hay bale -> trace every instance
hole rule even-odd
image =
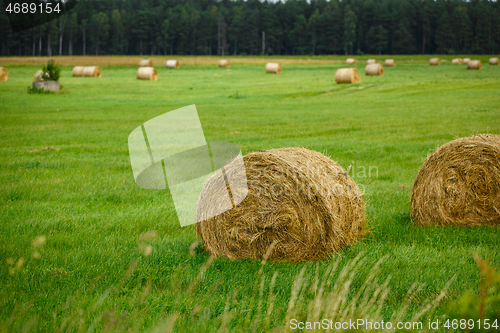
[[[167,68],[178,69],[179,67],[179,62],[176,60],[167,60],[166,65]]]
[[[369,75],[382,76],[384,75],[384,70],[382,65],[380,64],[374,63],[376,64],[368,64],[365,68],[365,75]]]
[[[375,59],[368,59],[367,62],[367,64],[376,64],[377,62],[377,60]]]
[[[271,245],[275,246],[269,257],[278,260],[301,261],[312,260],[327,256],[339,251],[348,244],[355,243],[364,232],[365,220],[365,207],[360,190],[349,176],[337,163],[319,153],[302,148],[282,148],[263,152],[252,153],[244,156],[248,188],[248,193],[244,200],[229,211],[198,223],[197,230],[203,241],[208,252],[217,256],[225,256],[231,259],[262,258]],[[211,177],[201,193],[198,208],[198,218],[214,210],[217,185],[218,180]],[[236,177],[237,168],[226,168],[226,176]]]
[[[141,59],[139,63],[139,67],[153,67],[153,63],[152,60],[148,59]]]
[[[102,72],[99,66],[85,66],[83,70],[83,77],[102,77]]]
[[[360,83],[360,76],[358,70],[355,68],[345,68],[341,69],[338,69],[335,74],[335,80],[337,84],[346,83]]]
[[[463,58],[463,64],[468,64],[469,60],[470,61],[472,60],[469,58]]]
[[[484,134],[471,137],[454,140],[440,147],[425,160],[414,182],[411,197],[411,211],[414,221],[420,225],[447,225],[452,224],[472,226],[484,224],[493,224],[500,225],[500,136]]]
[[[151,67],[139,67],[138,70],[137,75],[137,79],[148,80],[157,81],[157,71],[155,68]]]
[[[394,59],[386,59],[384,62],[384,66],[395,67],[396,65],[396,63]]]
[[[33,78],[33,82],[42,82],[44,81],[43,77],[42,77],[44,73],[43,70],[39,70],[34,74]]]
[[[489,65],[499,65],[499,61],[500,62],[498,57],[492,57],[494,58],[490,58],[489,61]]]
[[[440,65],[440,59],[438,58],[432,58],[429,60],[429,64],[432,66],[436,66]]]
[[[456,59],[452,59],[452,64],[462,64],[463,62],[464,61],[460,58],[454,58]]]
[[[265,68],[265,72],[267,73],[271,73],[280,74],[282,71],[281,65],[278,63],[267,63]]]
[[[75,77],[82,77],[83,75],[84,66],[75,66],[72,71],[72,76]]]
[[[230,67],[230,63],[229,60],[220,60],[218,64],[218,67]]]
[[[8,79],[8,74],[7,70],[3,67],[0,67],[0,81],[7,81]]]
[[[349,58],[346,60],[346,64],[350,65],[354,65],[356,64],[356,60],[353,58]]]
[[[482,68],[482,64],[480,60],[470,60],[467,65],[467,69],[475,69],[480,70]]]

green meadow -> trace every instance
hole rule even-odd
[[[496,227],[417,227],[411,221],[409,205],[412,183],[426,156],[439,146],[454,139],[481,133],[500,134],[500,66],[490,66],[484,56],[482,70],[466,70],[466,65],[452,65],[450,60],[437,67],[399,55],[397,67],[385,67],[385,76],[364,76],[364,64],[355,65],[361,75],[361,84],[337,85],[333,76],[341,64],[283,64],[282,75],[264,74],[264,64],[234,63],[228,69],[210,65],[183,65],[176,71],[158,65],[158,81],[136,80],[137,67],[102,66],[102,78],[72,78],[71,67],[63,67],[61,74],[62,91],[58,94],[27,94],[27,89],[40,66],[8,65],[9,81],[0,83],[0,331],[71,332],[146,332],[287,331],[290,319],[339,318],[396,319],[410,320],[416,316],[423,322],[430,318],[445,318],[449,304],[468,291],[477,294],[481,277],[473,254],[489,259],[492,267],[500,267],[500,229]],[[342,252],[317,262],[283,263],[210,258],[196,234],[194,225],[180,228],[168,190],[144,190],[135,185],[126,144],[130,132],[145,121],[172,110],[192,104],[196,105],[207,141],[227,141],[237,143],[245,154],[252,150],[302,146],[325,154],[346,169],[364,192],[369,233]]]

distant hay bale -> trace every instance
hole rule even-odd
[[[469,58],[463,58],[463,64],[468,64],[469,60],[470,61],[472,60]]]
[[[383,76],[384,74],[384,70],[382,65],[380,64],[374,63],[376,64],[368,64],[365,68],[365,75]]]
[[[456,59],[452,59],[452,64],[462,64],[463,62],[464,61],[460,58],[454,58]]]
[[[152,60],[148,59],[141,59],[139,63],[139,67],[153,67],[153,63]]]
[[[368,59],[367,62],[367,64],[373,64],[377,63],[377,60],[375,59]]]
[[[440,59],[438,58],[432,58],[429,60],[429,64],[432,66],[439,66],[440,64]]]
[[[338,164],[320,153],[302,148],[283,148],[248,154],[243,159],[245,164],[248,188],[248,194],[242,202],[226,212],[198,223],[197,230],[208,252],[216,256],[225,256],[231,259],[262,258],[274,243],[274,248],[270,253],[269,258],[296,262],[316,259],[334,254],[349,244],[355,243],[364,232],[365,220],[365,206],[361,192],[356,184]],[[214,200],[220,188],[218,179],[224,175],[220,174],[209,179],[200,195],[197,216],[212,212],[217,204]],[[238,168],[226,167],[225,173],[231,177],[240,172]]]
[[[395,67],[396,67],[396,63],[394,59],[386,59],[384,62],[384,66]]]
[[[176,60],[167,60],[166,65],[167,68],[178,69],[179,67],[179,62]]]
[[[476,136],[458,139],[445,144],[439,148],[425,160],[414,182],[411,197],[411,213],[416,224],[423,225],[445,225],[454,224],[468,226],[475,226],[485,224],[493,224],[500,225],[500,135],[483,134]]]
[[[480,60],[470,60],[467,65],[467,69],[475,69],[480,70],[482,68],[482,64]]]
[[[338,69],[335,74],[335,80],[337,84],[346,83],[360,83],[360,76],[358,70],[355,68],[345,68],[341,69]]]
[[[267,63],[265,68],[265,72],[267,73],[271,73],[280,74],[282,71],[281,65],[278,63]]]
[[[353,58],[349,58],[346,60],[346,64],[350,65],[354,65],[356,64],[356,60]]]
[[[7,81],[8,79],[8,74],[7,70],[3,67],[0,67],[0,81]]]
[[[218,67],[230,67],[230,63],[229,60],[220,60],[218,64]]]
[[[83,77],[98,77],[98,78],[102,77],[102,72],[99,66],[85,66],[83,72]]]
[[[83,75],[84,66],[75,66],[72,71],[72,76],[75,77],[82,77]]]
[[[33,78],[33,82],[42,82],[44,81],[43,77],[42,77],[44,73],[43,70],[39,70],[34,74]]]
[[[500,62],[498,57],[492,57],[494,58],[490,58],[489,61],[489,65],[499,65],[499,61]]]
[[[155,68],[151,67],[139,67],[137,73],[137,79],[148,80],[157,81],[157,71]]]

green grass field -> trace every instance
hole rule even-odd
[[[8,65],[9,82],[0,82],[0,282],[1,286],[0,327],[8,331],[138,331],[166,331],[213,332],[221,328],[233,331],[285,330],[290,316],[314,318],[312,307],[322,284],[341,300],[347,317],[354,317],[366,308],[365,317],[390,319],[395,311],[404,310],[403,317],[409,319],[438,295],[454,275],[445,297],[432,315],[436,318],[445,312],[447,301],[456,299],[467,290],[478,292],[479,272],[472,254],[490,259],[493,266],[500,267],[500,229],[496,227],[461,228],[455,227],[416,227],[411,223],[409,202],[412,183],[424,159],[435,148],[455,138],[481,133],[500,134],[500,66],[491,66],[483,59],[483,70],[466,70],[466,66],[446,63],[434,68],[423,62],[401,62],[394,68],[386,67],[384,77],[365,77],[363,64],[356,65],[363,81],[355,85],[335,85],[334,72],[344,64],[284,64],[282,75],[265,74],[263,65],[234,63],[229,70],[211,65],[184,65],[177,71],[158,66],[158,82],[135,80],[137,67],[102,67],[103,78],[72,78],[71,67],[63,67],[60,94],[27,94],[27,88],[39,66]],[[197,239],[194,226],[180,228],[168,191],[141,189],[135,185],[128,154],[127,139],[130,132],[145,121],[169,111],[195,103],[208,141],[229,141],[239,144],[244,154],[253,149],[303,147],[324,153],[345,168],[364,191],[370,234],[332,259],[297,264],[216,259],[205,271],[209,258],[202,245],[189,249]],[[359,293],[377,298],[371,306],[357,304],[350,313],[347,304]],[[290,309],[290,299],[299,288],[303,288],[294,309]],[[148,257],[138,250],[140,245],[152,245],[153,252]],[[32,241],[43,234],[46,238],[45,245],[34,248]],[[417,282],[422,290],[408,299],[407,292]],[[341,269],[349,270],[353,274],[342,278]],[[143,236],[154,229],[157,237]],[[47,147],[58,149],[30,152]],[[375,271],[374,266],[383,257],[383,261]],[[386,292],[376,296],[375,288]],[[372,281],[366,290],[363,281]],[[408,310],[401,304],[406,297]],[[362,263],[354,265],[358,255]],[[334,263],[339,266],[329,274]]]

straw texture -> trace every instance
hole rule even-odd
[[[396,63],[394,59],[386,59],[384,62],[384,66],[395,67],[396,65]]]
[[[447,225],[454,224],[468,226],[475,226],[485,224],[493,224],[500,225],[500,136],[488,134],[484,134],[455,140],[440,147],[425,160],[414,182],[411,197],[411,211],[414,222],[420,225]]]
[[[353,58],[349,58],[346,60],[346,64],[350,65],[354,65],[356,64],[356,60]]]
[[[7,81],[8,79],[8,74],[7,70],[3,67],[0,67],[0,81]]]
[[[197,231],[203,241],[208,252],[217,256],[223,256],[233,259],[253,258],[261,259],[272,245],[274,246],[269,258],[281,261],[292,261],[296,262],[316,259],[334,254],[347,245],[355,242],[364,233],[365,219],[365,207],[360,190],[349,176],[337,163],[317,152],[301,148],[283,148],[249,154],[244,157],[249,192],[245,199],[231,210],[197,224]],[[218,194],[212,192],[217,186],[212,186],[216,181],[210,178],[200,196],[198,214],[203,210],[210,210],[214,197]],[[236,170],[226,169],[226,174],[230,175]]]
[[[467,65],[467,69],[475,69],[480,70],[482,68],[482,64],[480,60],[470,60]]]
[[[153,67],[153,63],[152,60],[148,59],[141,59],[139,63],[139,67]]]
[[[72,71],[72,76],[75,77],[82,77],[83,75],[84,66],[75,66]]]
[[[267,73],[271,73],[280,74],[282,71],[281,65],[278,63],[267,63],[266,65],[265,72]]]
[[[499,61],[500,62],[498,57],[492,57],[494,58],[490,58],[489,61],[489,65],[499,65]]]
[[[179,62],[176,60],[167,60],[166,62],[166,66],[167,68],[178,69],[179,67]]]
[[[472,60],[469,58],[463,58],[463,64],[468,64],[469,60],[470,61]]]
[[[83,70],[83,76],[86,77],[102,77],[102,72],[99,66],[85,66]]]
[[[367,64],[373,64],[377,63],[377,60],[375,59],[368,59],[367,62]]]
[[[219,67],[230,67],[230,63],[229,60],[220,60],[218,64]]]
[[[155,68],[151,67],[139,67],[137,73],[137,79],[148,80],[157,81],[157,71]]]
[[[429,64],[432,66],[436,66],[440,65],[440,59],[438,58],[432,58],[429,60]]]
[[[342,69],[338,69],[335,74],[335,80],[337,84],[346,83],[359,83],[361,82],[359,73],[357,69],[355,68],[344,68]]]
[[[378,64],[368,64],[365,68],[365,75],[369,75],[382,76],[384,75],[384,70],[382,65]]]
[[[452,64],[462,64],[463,62],[464,61],[460,58],[454,58],[456,59],[452,59]]]

